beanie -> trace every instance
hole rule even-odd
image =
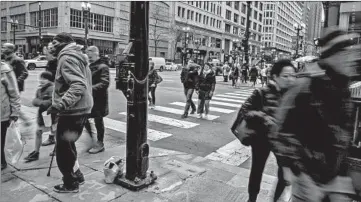
[[[60,42],[61,43],[68,43],[66,44],[74,42],[74,40],[70,34],[63,32],[59,34],[54,37],[53,40],[56,40]]]
[[[53,76],[51,72],[47,71],[45,71],[40,74],[40,78],[42,78],[46,79],[50,81],[52,81],[52,76]]]

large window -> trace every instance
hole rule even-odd
[[[263,3],[260,2],[260,10],[263,11]]]
[[[227,20],[231,20],[231,11],[227,10],[226,11],[226,18]]]
[[[181,7],[178,6],[178,17],[181,17]]]
[[[245,17],[241,17],[241,25],[245,25],[246,18]]]
[[[257,20],[258,14],[258,13],[255,9],[254,11],[254,19]]]
[[[21,14],[17,15],[13,15],[9,17],[14,21],[16,21],[17,20],[19,24],[25,24],[25,14]],[[23,25],[18,25],[16,28],[16,30],[25,30],[25,26]]]
[[[234,22],[237,23],[239,22],[239,15],[238,14],[234,14]]]
[[[263,22],[262,21],[262,14],[260,12],[259,17],[259,21]]]
[[[42,10],[41,13],[40,18],[41,16],[42,27],[57,27],[58,25],[58,8],[51,8],[53,9]],[[31,12],[30,15],[30,25],[38,27],[39,25],[39,12],[37,11],[35,12]],[[72,16],[73,12],[72,14],[71,12],[71,18]],[[81,13],[78,15],[81,16]],[[80,19],[79,20],[80,22]]]
[[[231,7],[232,2],[230,1],[226,1],[226,5]]]
[[[258,31],[261,32],[262,30],[262,26],[260,25],[258,25]]]
[[[237,27],[233,27],[233,34],[239,35],[238,34],[238,28]]]
[[[257,23],[255,22],[253,22],[253,29],[256,30],[257,30]]]
[[[1,31],[4,32],[2,31],[6,32],[7,30],[7,21],[6,17],[1,17]]]
[[[239,1],[235,1],[234,4],[234,8],[237,10],[239,10]]]
[[[108,32],[113,32],[113,17],[103,15],[99,14],[91,13],[88,19],[88,23],[89,29],[94,30]],[[73,9],[71,9],[70,22],[70,26],[73,27],[80,28],[84,28],[85,22],[85,13],[81,11]]]
[[[231,29],[231,25],[227,24],[225,24],[225,32],[230,33]]]
[[[71,9],[70,12],[70,27],[82,28],[83,27],[82,24],[82,11],[77,10],[73,9]]]
[[[185,16],[185,8],[182,8],[182,18],[186,17]]]
[[[241,12],[245,14],[246,14],[246,12],[247,6],[244,4],[242,4]]]

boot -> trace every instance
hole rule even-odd
[[[39,159],[39,152],[34,151],[32,152],[26,157],[23,159],[26,160],[28,162],[30,162],[35,161]]]

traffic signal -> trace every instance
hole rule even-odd
[[[241,42],[242,46],[242,47],[246,47],[247,43],[247,40],[246,39],[242,39],[242,44]]]

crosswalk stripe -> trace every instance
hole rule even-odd
[[[212,112],[227,113],[225,114],[233,113],[235,110],[226,109],[222,108],[214,107],[210,106],[210,111]],[[180,106],[182,107],[185,107],[186,103],[182,102],[174,102],[169,104],[173,105]],[[211,105],[212,103],[214,101],[211,101]]]
[[[154,109],[154,110],[159,111],[171,113],[180,115],[184,114],[184,110],[181,110],[173,108],[166,107],[160,106],[156,106]],[[219,116],[212,115],[208,115],[207,121],[208,120],[213,120],[219,118]],[[192,117],[199,118],[197,114],[189,114],[188,116]],[[203,119],[205,119],[204,117]]]
[[[252,94],[244,94],[230,93],[224,93],[227,95],[232,95],[242,97],[248,97]]]
[[[219,94],[221,95],[215,95],[215,97],[220,97],[229,98],[233,98],[242,100],[246,100],[248,98],[244,96],[237,96],[227,95],[223,95]]]
[[[200,125],[199,124],[186,121],[183,121],[171,118],[161,116],[150,114],[148,114],[148,121],[155,122],[167,125],[169,125],[181,128],[185,128],[185,129],[194,127],[198,125]],[[118,114],[125,115],[128,113],[124,112],[122,112]]]
[[[235,94],[242,95],[250,95],[254,92],[234,92]]]
[[[210,105],[218,105],[232,107],[238,108],[242,105],[238,104],[235,104],[223,102],[220,102],[212,100],[210,101]],[[199,100],[197,99],[191,99],[195,102],[196,102]]]
[[[105,117],[104,120],[104,124],[106,128],[120,132],[125,133],[126,133],[127,125],[127,123],[125,122],[119,121]],[[159,131],[150,129],[148,127],[148,132],[147,139],[152,141],[156,141],[172,136],[172,134]]]
[[[251,157],[251,149],[252,148],[243,146],[237,138],[236,140],[235,140],[220,148],[205,157],[205,158],[210,160],[219,161],[223,163],[235,166],[239,166],[249,158]]]
[[[212,100],[216,100],[229,102],[242,103],[240,104],[244,103],[244,100],[242,100],[236,99],[238,100],[226,98],[213,97]]]

